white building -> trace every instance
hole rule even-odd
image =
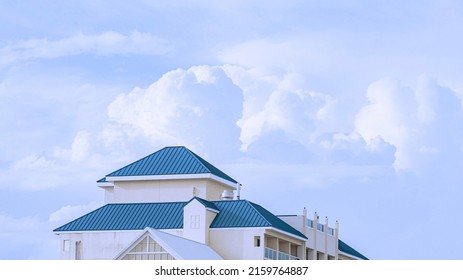
[[[276,216],[261,206],[247,200],[240,199],[240,184],[236,181],[185,147],[167,147],[107,175],[96,183],[105,190],[105,205],[54,230],[61,240],[60,259],[152,259],[156,260],[171,259],[258,259],[368,259],[340,240],[338,222],[333,229],[328,226],[328,220],[320,221],[316,212],[313,219],[308,219],[306,209],[299,215]]]

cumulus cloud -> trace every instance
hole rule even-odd
[[[335,128],[336,118],[337,101],[329,95],[309,90],[304,80],[300,75],[293,73],[287,73],[282,76],[264,74],[254,69],[246,69],[239,66],[225,65],[224,69],[236,85],[242,89],[244,97],[243,114],[238,123],[241,129],[240,138],[242,144],[241,149],[246,151],[248,146],[273,131],[283,131],[289,139],[304,145],[310,145],[316,137],[325,132]]]
[[[101,134],[100,137],[106,146],[117,145],[116,139],[127,139],[140,137],[149,139],[152,144],[163,145],[186,145],[201,153],[206,151],[220,155],[225,155],[239,145],[238,141],[239,129],[236,123],[240,118],[242,110],[242,93],[225,74],[220,67],[206,66],[195,66],[186,70],[179,69],[167,72],[158,80],[145,89],[137,88],[126,94],[120,94],[108,107],[108,116],[110,121]]]
[[[106,55],[129,54],[160,55],[167,52],[171,49],[166,41],[151,34],[135,31],[127,35],[112,31],[105,32],[97,35],[90,35],[79,33],[73,36],[66,38],[54,40],[44,39],[33,39],[8,43],[0,48],[0,68],[7,66],[19,61],[37,58],[54,58],[68,56],[85,54]]]
[[[438,84],[436,80],[424,75],[418,78],[416,89],[403,86],[396,80],[385,78],[371,84],[368,89],[367,96],[369,103],[360,110],[356,117],[355,125],[356,129],[369,145],[374,145],[373,140],[379,137],[396,148],[394,166],[397,170],[414,168],[434,157],[444,155],[446,151],[461,152],[462,135],[457,128],[462,119],[461,112],[461,102],[453,91]]]
[[[75,137],[70,149],[63,149],[59,147],[55,148],[54,155],[59,158],[67,158],[74,162],[82,161],[88,157],[90,152],[92,138],[91,140],[91,134],[87,131],[79,131]]]

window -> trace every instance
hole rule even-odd
[[[154,240],[151,237],[147,236],[130,251],[126,255],[121,258],[124,260],[174,260],[174,257],[170,254]]]
[[[254,236],[254,247],[260,247],[260,236]]]
[[[62,248],[63,252],[69,252],[70,250],[70,240],[63,240]]]
[[[199,229],[200,227],[200,216],[198,215],[191,215],[190,218],[190,228],[193,229]]]
[[[76,241],[75,246],[75,260],[81,260],[82,258],[82,242],[80,241]]]

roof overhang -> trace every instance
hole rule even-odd
[[[210,228],[210,230],[244,230],[255,229],[268,230],[272,230],[279,233],[283,234],[302,241],[307,241],[308,239],[309,238],[304,238],[300,236],[281,230],[274,227],[223,227],[221,228]]]
[[[340,249],[338,254],[341,254],[354,259],[359,260],[366,260],[364,259],[359,257],[345,252],[341,250]]]
[[[115,185],[111,182],[97,182],[97,186],[103,188],[115,187],[113,186]]]
[[[202,173],[200,174],[186,174],[164,175],[153,175],[131,176],[107,176],[105,180],[109,182],[101,183],[97,185],[101,187],[106,187],[115,186],[112,182],[125,181],[144,181],[167,180],[175,180],[198,179],[210,179],[226,185],[230,187],[236,191],[236,183],[229,181],[210,173]],[[109,183],[112,185],[105,185]],[[104,185],[99,185],[100,184],[106,184]]]

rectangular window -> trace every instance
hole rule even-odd
[[[260,247],[260,236],[255,236],[254,239],[254,247]]]
[[[82,258],[82,243],[81,241],[77,241],[75,244],[75,260],[81,260]]]
[[[191,215],[190,218],[190,228],[193,229],[199,229],[200,227],[200,216],[198,215]]]
[[[64,252],[69,252],[70,250],[70,240],[63,240],[62,248]]]

